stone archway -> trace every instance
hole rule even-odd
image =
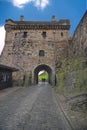
[[[47,65],[43,64],[38,66],[37,66],[34,71],[34,83],[37,84],[38,84],[38,73],[43,70],[47,71],[48,75],[49,79],[48,77],[48,81],[51,85],[52,83],[52,69]]]

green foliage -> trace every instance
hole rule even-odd
[[[57,92],[61,90],[63,86],[63,82],[65,78],[66,72],[64,71],[60,71],[57,75],[58,83],[55,89],[56,91]]]
[[[85,68],[84,68],[81,70],[77,71],[76,84],[79,91],[82,91],[87,90],[87,67]]]
[[[46,73],[44,74],[42,74],[38,76],[40,82],[41,81],[43,80],[41,79],[46,79],[44,80],[48,81],[48,74]]]
[[[87,67],[85,67],[84,72],[87,73]]]
[[[24,86],[29,87],[31,84],[31,73],[30,72],[26,72],[25,77],[25,79]]]
[[[79,78],[77,74],[76,82],[76,86],[78,89],[79,92],[81,89],[81,85],[80,76]]]
[[[57,68],[57,72],[56,76],[57,74],[57,79],[58,83],[55,89],[57,93],[58,92],[65,92],[65,90],[68,94],[70,91],[70,93],[87,91],[87,65],[84,65],[85,62],[86,64],[86,59],[81,57],[77,59],[75,58],[69,58],[62,61],[61,62],[61,67],[59,68]],[[69,77],[70,76],[68,75],[73,76],[69,74],[73,73],[72,74],[74,73],[74,77],[71,78],[70,77],[71,81],[71,85],[67,87],[67,85],[65,88],[64,80],[67,80],[65,79],[70,80],[65,77]],[[74,84],[73,80],[75,77],[75,82]],[[67,89],[68,87],[68,91]]]
[[[62,64],[62,62],[61,61],[57,62],[59,61],[56,61],[56,69],[61,68]]]

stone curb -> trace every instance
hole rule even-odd
[[[61,103],[61,102],[60,98],[58,94],[55,94],[55,98],[57,102],[60,107],[62,112],[63,112],[64,116],[68,122],[71,127],[72,130],[75,130],[74,125],[71,120],[69,116],[64,109]]]

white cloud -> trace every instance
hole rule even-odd
[[[12,2],[13,5],[19,8],[23,8],[25,4],[30,3],[34,4],[34,6],[36,6],[38,8],[43,9],[49,4],[49,0],[6,0]]]
[[[43,9],[49,4],[49,0],[35,0],[35,6],[39,8]]]
[[[5,31],[4,26],[0,26],[0,55],[2,51],[5,44]]]
[[[19,8],[21,8],[26,4],[32,1],[33,0],[12,0],[13,5]]]

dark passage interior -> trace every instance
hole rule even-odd
[[[52,83],[52,69],[48,66],[43,64],[38,66],[37,66],[34,71],[34,83],[37,84],[38,84],[39,78],[38,80],[38,76],[39,72],[45,70],[48,74],[48,81],[51,85]]]

